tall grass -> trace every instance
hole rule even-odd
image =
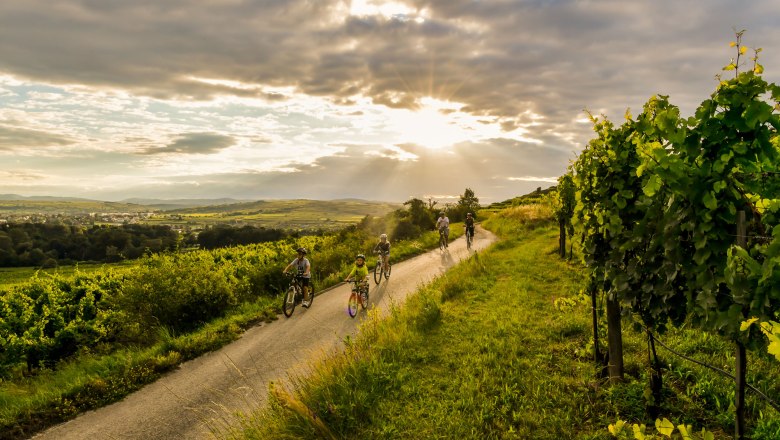
[[[614,386],[599,377],[600,366],[591,362],[592,344],[589,304],[581,300],[582,277],[579,267],[557,257],[557,230],[543,208],[523,206],[494,214],[485,224],[500,233],[503,241],[458,266],[411,297],[402,308],[394,308],[387,319],[371,318],[361,328],[358,336],[347,340],[345,352],[314,365],[310,375],[296,378],[288,389],[275,385],[269,405],[224,435],[232,439],[364,438],[565,439],[610,439],[607,427],[618,419],[652,425],[646,414],[647,361],[646,342],[642,333],[625,329],[626,382]],[[733,387],[726,379],[661,353],[669,366],[661,416],[713,432],[716,438],[729,438]],[[682,351],[718,363],[733,363],[730,347],[720,341],[684,330],[667,334],[668,343]],[[751,434],[754,439],[780,439],[780,416],[751,397]],[[779,364],[757,359],[752,380],[778,391]]]

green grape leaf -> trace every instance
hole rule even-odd
[[[740,331],[744,331],[748,330],[751,325],[759,320],[759,318],[752,318],[742,322],[740,326]]]
[[[717,207],[717,200],[713,192],[706,192],[702,199],[702,203],[706,206],[705,207],[711,210],[715,210]]]
[[[657,419],[655,423],[656,428],[660,434],[664,435],[667,437],[671,437],[673,433],[675,428],[673,423],[668,420],[665,418],[661,420]]]
[[[661,187],[663,183],[661,179],[658,175],[652,175],[646,182],[642,189],[643,189],[644,194],[650,197],[654,196],[658,191]]]

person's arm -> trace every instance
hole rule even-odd
[[[306,267],[304,273],[304,275],[310,277],[311,275],[311,265],[310,261],[306,260]]]
[[[286,266],[283,270],[283,273],[287,273],[288,269],[295,263],[295,260],[294,260]]]
[[[357,268],[358,267],[354,266],[353,267],[349,274],[345,280],[346,282],[350,281],[351,277],[354,275]]]

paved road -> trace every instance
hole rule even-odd
[[[344,336],[354,334],[365,312],[361,311],[356,319],[351,319],[345,310],[350,286],[342,285],[318,295],[310,309],[298,307],[289,319],[281,315],[279,320],[251,328],[238,340],[216,351],[182,364],[178,369],[116,403],[80,416],[32,437],[37,440],[90,439],[188,439],[213,438],[210,427],[227,424],[236,413],[246,412],[263,405],[267,401],[268,385],[271,381],[284,381],[293,373],[305,372],[312,361],[342,348]],[[391,278],[377,286],[371,281],[370,305],[386,312],[391,302],[400,303],[420,286],[470,255],[462,237],[452,243],[447,251],[436,250],[394,265]],[[482,249],[495,240],[495,235],[478,227],[474,249]]]

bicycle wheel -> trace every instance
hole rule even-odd
[[[385,279],[389,279],[390,274],[392,265],[388,262],[387,265],[387,270],[385,271],[383,271]]]
[[[376,266],[374,270],[374,278],[375,284],[379,284],[381,280],[382,276],[382,261],[383,260],[379,259]]]
[[[470,251],[472,244],[472,238],[471,234],[467,233],[466,236],[467,245],[467,249],[469,249]]]
[[[286,292],[283,299],[283,312],[286,317],[290,317],[294,311],[296,299],[296,287],[291,285]]]
[[[366,285],[361,293],[361,302],[360,300],[361,305],[364,310],[367,308],[369,295],[368,294],[368,286]]]
[[[440,250],[443,250],[445,246],[445,239],[443,234],[441,232],[440,235],[439,246]]]
[[[357,294],[358,293],[353,290],[349,298],[348,303],[348,312],[349,316],[353,318],[356,316],[358,309],[358,299]]]

